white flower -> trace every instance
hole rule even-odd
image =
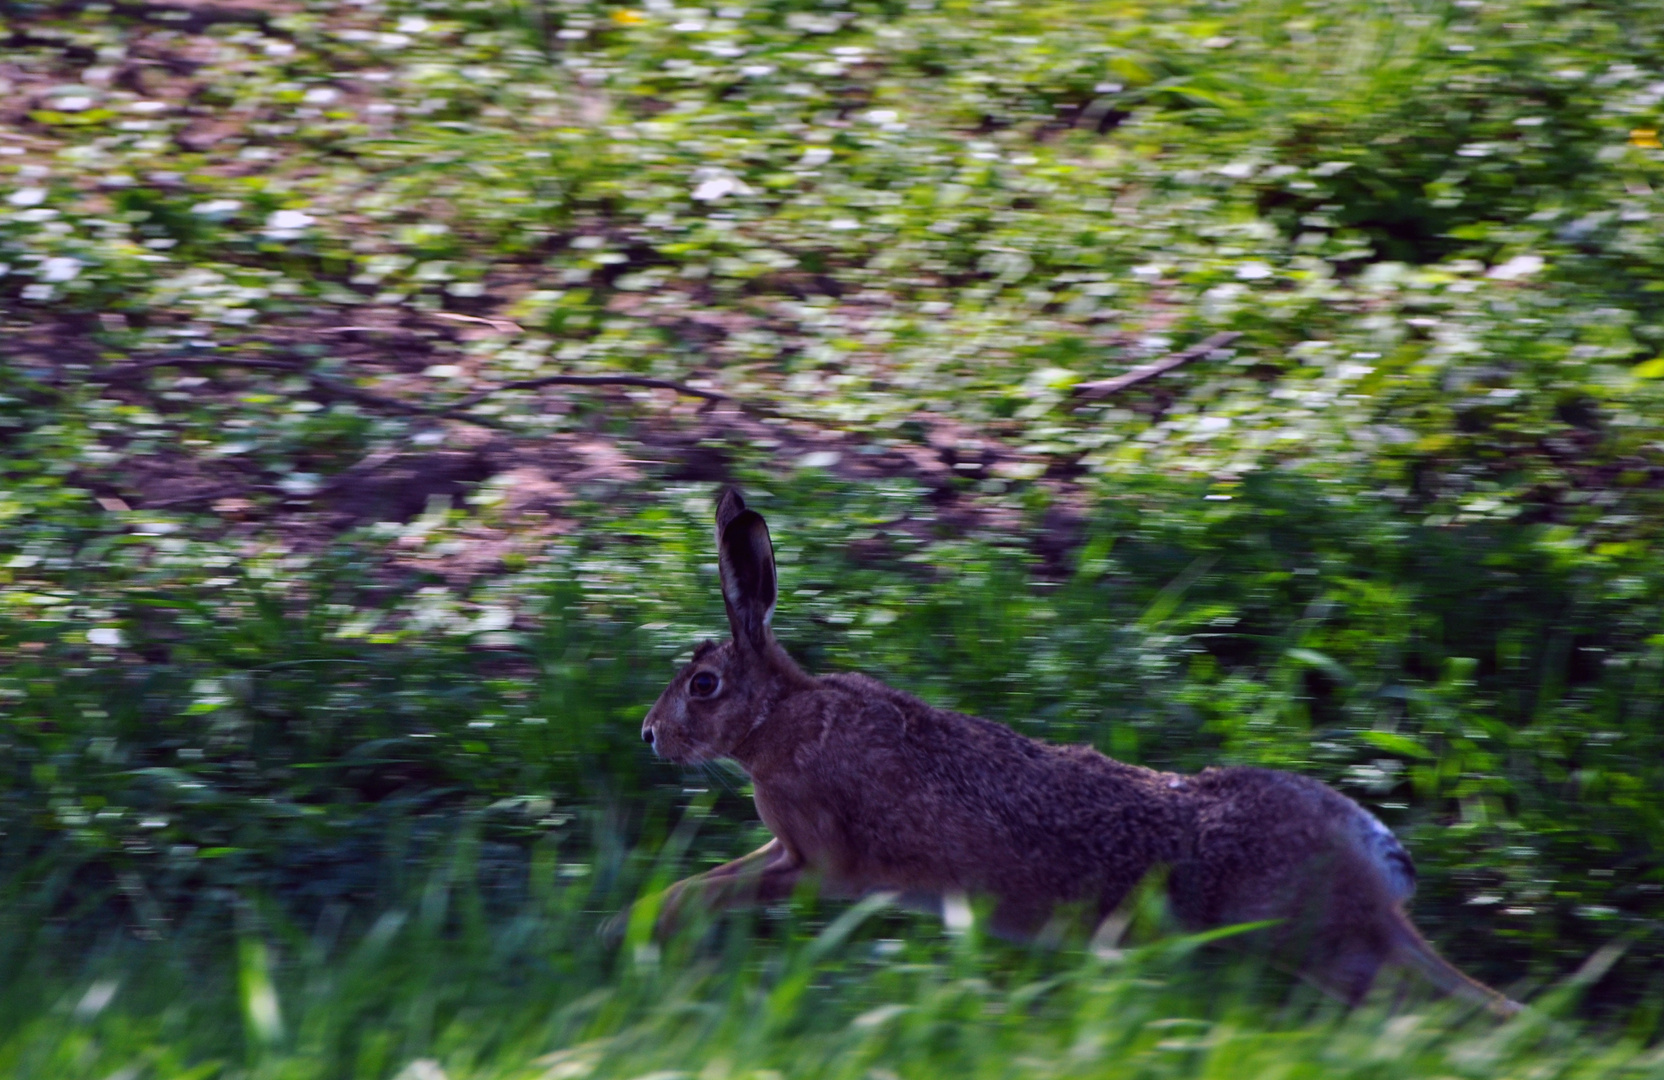
[[[8,197],[7,201],[12,205],[20,207],[29,207],[38,205],[45,200],[47,193],[46,189],[39,187],[25,187],[12,192]]]
[[[272,213],[268,218],[267,227],[273,229],[281,229],[285,230],[302,229],[314,223],[316,219],[312,216],[302,211],[292,210],[282,210]]]
[[[43,261],[37,274],[37,279],[46,282],[64,282],[72,280],[80,274],[81,263],[73,257],[53,257]]]
[[[101,627],[92,629],[87,632],[87,639],[90,644],[109,647],[120,646],[124,640],[122,632],[119,628],[111,627]]]
[[[488,607],[481,611],[474,621],[472,629],[476,632],[496,632],[506,630],[512,626],[514,618],[512,611],[504,607]]]
[[[290,473],[279,480],[277,486],[287,494],[294,496],[308,496],[316,493],[322,486],[322,477],[318,474],[298,471]]]
[[[213,199],[194,205],[191,209],[192,213],[211,218],[221,218],[229,215],[240,209],[242,204],[239,200],[231,199]]]
[[[412,1061],[396,1075],[395,1080],[448,1080],[447,1075],[440,1064],[432,1059],[417,1059]]]
[[[301,232],[317,220],[314,216],[299,210],[278,210],[269,215],[264,230],[265,235],[274,239],[293,239],[299,236]]]
[[[1517,255],[1503,263],[1493,267],[1488,271],[1487,276],[1496,280],[1510,281],[1532,276],[1540,272],[1546,264],[1542,257],[1535,255]]]
[[[1236,271],[1236,277],[1241,280],[1258,280],[1270,277],[1274,274],[1274,270],[1264,262],[1256,261],[1248,261],[1240,265]]]
[[[751,190],[744,182],[725,169],[712,167],[697,169],[693,177],[698,183],[691,197],[696,201],[717,201],[731,194],[749,194]]]

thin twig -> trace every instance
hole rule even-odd
[[[549,385],[616,385],[673,390],[680,394],[715,401],[730,400],[729,396],[719,392],[705,390],[668,380],[636,376],[586,375],[555,375],[509,382],[471,394],[438,411],[442,415],[449,415],[469,407],[501,391],[534,389]]]
[[[450,312],[430,312],[430,316],[437,319],[460,322],[466,322],[486,325],[498,333],[524,333],[524,329],[519,324],[507,319],[483,317]]]
[[[1229,331],[1214,334],[1188,349],[1171,354],[1110,379],[1076,384],[1073,389],[1074,396],[1089,399],[1101,398],[1165,373],[1223,347],[1240,337],[1242,333]]]
[[[217,356],[196,357],[166,357],[132,363],[102,371],[89,373],[86,377],[91,380],[101,382],[119,382],[160,367],[194,367],[232,365],[259,369],[274,370],[303,375],[308,374],[304,369],[285,361]]]
[[[401,326],[345,325],[318,329],[317,333],[328,334],[351,333],[357,332],[370,333],[378,333],[391,335],[418,336],[417,331]]]
[[[247,488],[221,485],[207,490],[160,500],[141,499],[141,509],[145,511],[161,509],[241,495],[245,490],[270,489],[270,486],[259,486],[251,485]]]

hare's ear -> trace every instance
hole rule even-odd
[[[737,491],[730,488],[720,498],[716,515],[720,575],[725,604],[735,642],[761,650],[769,638],[769,627],[777,597],[776,571],[768,529],[761,515],[747,508]]]

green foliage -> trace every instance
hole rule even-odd
[[[1655,1075],[1664,907],[1664,577],[1654,559],[1661,517],[1664,19],[1646,3],[1257,0],[1247,3],[761,2],[721,6],[398,0],[252,13],[12,4],[0,37],[0,713],[0,1063],[8,1075],[305,1076],[483,1076],[1086,1074]],[[1416,920],[1464,968],[1525,993],[1591,964],[1566,999],[1602,1038],[1532,1019],[1497,1033],[1447,1026],[1448,1014],[1336,1018],[1273,977],[1235,995],[1223,959],[1156,935],[1109,962],[949,941],[930,921],[775,913],[652,953],[612,955],[591,938],[595,923],[653,882],[730,857],[761,839],[741,776],[720,767],[684,775],[651,759],[635,729],[678,656],[723,626],[709,543],[710,485],[665,445],[709,454],[769,516],[781,554],[780,634],[813,670],[864,669],[942,704],[1165,768],[1251,761],[1317,775],[1368,805],[1404,837],[1423,871]],[[447,487],[366,488],[378,463],[433,454],[501,462],[508,448],[552,471],[562,494],[535,520],[515,504],[520,472],[468,464]],[[726,392],[744,412],[693,414],[648,391],[555,400],[531,389],[469,397],[509,381],[567,374],[659,376]],[[1102,399],[1075,390],[1227,329],[1241,337],[1172,374]],[[524,456],[545,445],[594,457],[582,468]],[[399,407],[459,403],[464,426]]]
[[[1094,522],[1071,578],[1035,588],[1024,551],[973,540],[918,540],[915,490],[806,483],[749,490],[773,521],[785,578],[778,630],[814,670],[868,669],[943,705],[998,717],[1040,737],[1091,742],[1122,758],[1189,770],[1225,760],[1311,771],[1375,807],[1405,838],[1425,866],[1419,917],[1463,963],[1494,979],[1560,972],[1623,932],[1641,935],[1606,987],[1624,997],[1649,989],[1660,945],[1648,930],[1664,880],[1657,840],[1663,790],[1656,579],[1564,563],[1551,531],[1408,526],[1382,501],[1336,500],[1315,484],[1251,479],[1230,502],[1182,504],[1182,492],[1163,486],[1127,491]],[[258,888],[313,916],[330,903],[385,905],[400,895],[399,854],[419,865],[447,844],[457,811],[478,813],[496,879],[515,895],[530,848],[546,843],[597,884],[596,911],[627,897],[640,871],[589,862],[595,847],[655,846],[688,790],[638,744],[635,726],[679,655],[723,624],[709,561],[706,498],[676,491],[620,517],[592,507],[597,528],[549,564],[489,583],[467,599],[429,585],[382,612],[354,586],[365,571],[352,561],[241,565],[210,606],[190,583],[123,588],[102,621],[125,647],[86,629],[87,594],[6,624],[17,665],[0,679],[14,718],[5,733],[11,807],[49,807],[46,816],[15,813],[6,838],[19,902],[37,911],[122,912],[139,923],[188,918],[207,895]],[[738,779],[715,773],[726,830],[708,833],[692,861],[716,861],[757,838]],[[848,547],[863,540],[881,557],[852,563]]]

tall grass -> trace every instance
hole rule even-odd
[[[1198,939],[1134,931],[1134,941],[1111,953],[1014,949],[886,911],[874,901],[820,915],[808,904],[692,931],[660,947],[637,941],[610,952],[591,934],[593,893],[583,886],[555,889],[505,918],[485,919],[467,881],[465,855],[402,906],[347,934],[327,916],[305,931],[246,912],[235,934],[117,948],[71,979],[19,977],[1,992],[9,1012],[27,1018],[0,1031],[0,1073],[21,1078],[195,1077],[282,1078],[519,1078],[968,1076],[981,1077],[1639,1077],[1664,1075],[1664,1059],[1644,1022],[1588,1034],[1563,1016],[1581,989],[1575,978],[1507,1024],[1450,1003],[1417,1004],[1414,996],[1348,1013],[1301,984]],[[20,999],[45,994],[49,998],[19,1011]]]

